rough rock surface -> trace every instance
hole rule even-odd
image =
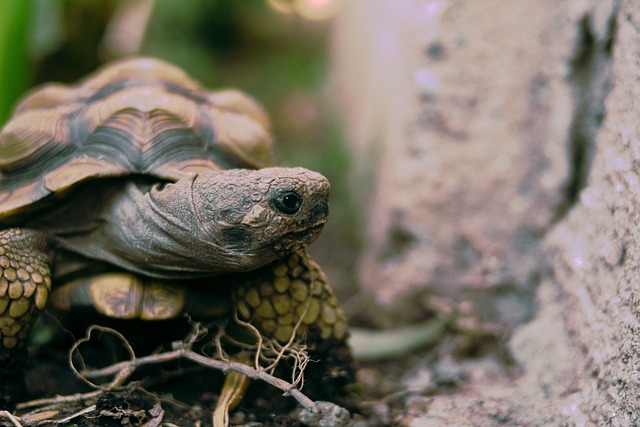
[[[424,291],[469,298],[486,310],[483,314],[509,328],[530,314],[533,319],[520,325],[510,339],[508,348],[519,369],[509,375],[492,375],[488,365],[466,364],[467,382],[458,392],[444,395],[412,395],[393,419],[399,425],[606,425],[623,426],[640,425],[640,244],[640,173],[640,103],[637,96],[640,71],[640,4],[633,1],[524,0],[516,2],[492,1],[383,1],[372,3],[364,0],[349,2],[336,26],[334,78],[338,86],[357,165],[354,184],[371,190],[358,192],[367,215],[367,248],[362,258],[362,284],[390,314],[412,315],[411,296]]]
[[[640,219],[640,121],[640,103],[637,97],[640,68],[640,3],[624,0],[616,14],[617,31],[612,53],[611,77],[612,87],[605,104],[606,115],[600,132],[597,136],[593,163],[588,185],[580,194],[579,203],[548,237],[547,253],[551,260],[553,276],[542,286],[556,292],[555,306],[561,310],[563,320],[554,330],[564,329],[569,338],[567,343],[578,353],[574,364],[584,383],[580,390],[582,401],[580,409],[589,415],[589,421],[595,425],[612,425],[627,426],[640,424],[640,276],[640,231],[637,224]]]
[[[335,31],[335,81],[347,119],[347,127],[355,158],[355,183],[367,218],[366,243],[360,271],[363,284],[385,308],[401,307],[420,289],[452,295],[470,293],[482,300],[487,315],[512,324],[530,314],[530,300],[521,297],[530,293],[537,279],[538,263],[537,245],[564,202],[565,190],[571,170],[571,125],[577,106],[571,74],[571,61],[580,45],[578,23],[584,12],[572,2],[550,2],[543,8],[538,0],[512,2],[494,1],[473,2],[404,0],[373,2],[360,1],[348,2]],[[404,317],[413,314],[405,308],[400,311]]]

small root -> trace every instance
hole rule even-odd
[[[87,330],[86,336],[76,341],[69,351],[68,356],[68,362],[72,371],[77,378],[89,386],[93,388],[106,391],[121,386],[134,371],[124,369],[119,371],[112,381],[106,386],[99,385],[92,382],[76,368],[72,358],[82,344],[90,341],[92,333],[96,331],[113,335],[119,339],[127,350],[132,360],[136,358],[135,353],[129,342],[126,339],[121,333],[111,328],[95,325],[91,325]],[[80,359],[82,360],[81,354]]]

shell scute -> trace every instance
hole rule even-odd
[[[84,181],[88,179],[105,175],[114,176],[125,174],[129,171],[118,164],[85,155],[80,156],[72,159],[68,162],[47,173],[43,177],[43,185],[46,190],[50,192],[58,192],[66,189],[78,182]]]
[[[15,109],[15,114],[28,110],[45,110],[49,108],[55,108],[61,104],[65,104],[69,98],[73,96],[73,90],[65,85],[52,83],[35,92],[33,92],[22,100]]]
[[[0,171],[10,171],[27,167],[35,160],[46,156],[50,158],[54,156],[58,156],[68,143],[70,130],[66,123],[66,116],[78,107],[72,105],[59,108],[54,115],[49,110],[29,110],[9,121],[0,135]]]

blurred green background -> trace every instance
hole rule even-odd
[[[148,55],[164,59],[181,67],[206,87],[213,88],[232,86],[248,92],[263,104],[271,116],[279,160],[286,165],[307,167],[325,174],[332,183],[332,218],[318,242],[310,251],[328,271],[330,278],[337,282],[347,282],[340,286],[344,291],[353,286],[352,274],[358,239],[359,224],[348,186],[349,157],[328,87],[329,45],[332,16],[338,9],[342,0],[1,0],[0,5],[0,125],[5,122],[17,100],[31,87],[50,81],[72,83],[113,59],[129,55]]]

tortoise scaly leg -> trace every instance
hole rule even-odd
[[[236,295],[238,311],[242,319],[249,321],[266,336],[273,336],[282,344],[287,343],[291,337],[297,324],[302,316],[301,323],[295,331],[298,338],[306,336],[308,344],[329,340],[336,342],[346,341],[347,335],[347,320],[341,307],[326,276],[315,262],[303,253],[295,253],[289,257],[271,264],[257,271],[248,281],[238,288]]]
[[[24,369],[27,357],[26,340],[37,313],[45,308],[51,286],[49,259],[47,251],[47,241],[44,234],[34,229],[10,229],[0,230],[0,406],[7,408],[13,406],[24,397],[26,390],[24,379]]]
[[[303,250],[248,274],[237,275],[231,286],[234,290],[234,296],[238,318],[249,323],[258,330],[263,340],[273,339],[283,346],[305,344],[312,362],[304,370],[305,392],[310,398],[335,401],[345,394],[345,386],[354,382],[355,369],[348,344],[348,322],[328,280],[318,265],[309,258]],[[241,373],[229,373],[220,393],[220,398],[214,414],[214,427],[224,426],[229,412],[238,404],[250,380]],[[246,353],[242,353],[244,363],[250,366],[254,363]]]
[[[247,321],[257,328],[263,337],[276,339],[280,344],[285,345],[291,341],[306,344],[311,359],[319,363],[309,363],[305,371],[305,391],[314,398],[331,399],[338,395],[344,394],[344,386],[354,381],[354,364],[348,344],[348,323],[343,311],[326,276],[317,264],[301,251],[264,267],[245,277],[240,285],[236,287],[236,308],[240,319]]]

